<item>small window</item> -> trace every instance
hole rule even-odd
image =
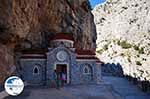
[[[91,66],[87,65],[85,65],[85,67],[83,69],[83,74],[91,74],[92,72],[92,70]]]
[[[35,75],[39,74],[39,67],[37,66],[36,65],[33,69],[33,74]]]
[[[89,71],[87,67],[84,69],[84,73],[89,73]]]

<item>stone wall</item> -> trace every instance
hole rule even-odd
[[[77,81],[81,84],[90,83],[96,83],[97,81],[97,73],[100,73],[100,71],[98,71],[96,66],[97,66],[96,62],[95,61],[81,60],[83,61],[79,61],[77,62],[78,68],[79,68],[77,74],[78,72],[79,77],[79,81]],[[85,66],[87,66],[88,64],[91,68],[91,74],[84,74],[84,70]]]
[[[21,69],[19,70],[22,70],[18,72],[20,73],[19,76],[20,76],[22,80],[26,81],[27,84],[31,84],[31,85],[33,84],[38,85],[36,84],[41,85],[43,85],[45,83],[46,79],[46,59],[21,59],[20,61]],[[33,71],[35,67],[36,65],[37,67],[39,71],[38,70],[39,74],[38,75],[34,75],[34,71]]]
[[[71,72],[77,70],[75,69],[72,70],[72,63],[73,65],[75,61],[74,56],[75,58],[75,54],[68,50],[67,48],[63,47],[59,47],[55,48],[49,49],[49,52],[47,54],[47,64],[46,62],[47,66],[47,69],[46,67],[47,71],[46,73],[47,73],[46,77],[47,75],[46,79],[47,77],[47,81],[52,80],[54,79],[50,77],[53,77],[53,73],[56,65],[59,64],[67,64],[65,65],[69,66],[69,73],[71,78],[71,75],[72,77]],[[58,60],[57,57],[57,53],[60,51],[65,51],[67,54],[67,59],[66,59],[63,61]],[[71,82],[71,79],[70,80]]]
[[[14,57],[13,50],[10,48],[4,45],[1,45],[0,43],[0,83],[3,83],[6,78],[11,75],[15,74],[15,69],[16,67],[14,65]]]

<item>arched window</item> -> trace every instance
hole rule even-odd
[[[33,69],[33,73],[34,75],[38,75],[39,73],[39,68],[36,64]]]
[[[83,74],[92,74],[92,67],[86,64],[83,69]]]

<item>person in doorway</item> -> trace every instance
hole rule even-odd
[[[54,78],[56,88],[59,89],[60,87],[60,82],[59,84],[60,80],[60,76],[59,73],[55,70],[54,69],[53,76],[53,80]]]
[[[62,72],[61,77],[61,78],[62,85],[63,87],[66,82],[66,73],[64,72]]]
[[[62,73],[61,72],[57,72],[57,84],[59,87],[59,89],[61,85],[62,87],[61,76],[62,78]]]

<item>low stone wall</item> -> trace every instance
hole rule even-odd
[[[150,93],[150,81],[142,80],[141,80],[138,78],[134,78],[130,76],[127,75],[125,76],[127,79],[128,80],[133,84],[140,88],[143,92],[148,92],[149,91]]]

